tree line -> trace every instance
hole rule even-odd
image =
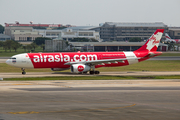
[[[0,23],[0,34],[3,34],[4,30],[4,28]]]
[[[0,47],[4,47],[3,48],[5,51],[6,53],[8,49],[11,53],[11,50],[15,50],[15,53],[20,46],[21,48],[21,44],[15,41],[11,40],[7,40],[4,42],[5,41],[0,41]]]
[[[19,43],[19,42],[12,40],[0,41],[0,48],[1,46],[6,53],[8,49],[10,51],[10,53],[13,49],[16,53],[17,49],[21,48],[24,49],[25,53],[26,51],[30,52],[34,52],[39,45],[43,50],[44,52],[45,48],[45,40],[49,38],[38,38],[34,40],[31,44],[25,45]]]

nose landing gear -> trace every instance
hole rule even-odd
[[[23,76],[24,75],[26,74],[26,73],[24,68],[21,68]]]

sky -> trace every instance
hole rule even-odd
[[[20,21],[18,22],[26,24],[32,21],[36,24],[40,23],[43,24],[62,24],[64,25],[69,24],[79,26],[97,26],[101,23],[110,22],[145,22],[143,23],[150,22],[162,22],[169,26],[173,26],[180,27],[180,0],[0,0],[0,24],[4,26],[4,23],[15,23],[15,21]]]

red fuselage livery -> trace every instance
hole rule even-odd
[[[164,31],[163,29],[157,29],[156,31],[148,40],[142,47],[135,51],[131,52],[64,52],[58,53],[60,52],[50,53],[25,53],[16,55],[7,60],[6,63],[13,66],[22,68],[23,71],[22,74],[25,74],[25,68],[50,68],[54,71],[59,71],[69,69],[71,69],[71,72],[76,73],[85,73],[90,72],[90,74],[99,74],[99,71],[95,71],[95,68],[104,67],[110,67],[123,66],[132,64],[140,62],[161,54],[161,52],[157,52],[157,49],[161,38]]]
[[[144,60],[143,56],[149,55],[147,51],[144,52],[139,53],[137,52],[100,52],[87,52],[67,53],[69,52],[65,53],[27,53],[27,54],[30,59],[32,63],[34,68],[68,68],[71,66],[69,65],[65,65],[65,63],[72,62],[78,62],[95,61],[99,60],[116,59],[125,59],[129,57],[129,56],[125,54],[131,53],[132,57],[131,55],[132,58],[137,57],[142,57],[141,59],[138,59],[138,62],[148,59],[150,57],[146,57]],[[101,65],[95,65],[95,68],[102,67],[109,67],[120,66],[129,65],[129,64],[128,60],[124,60],[123,62],[114,63]],[[154,52],[154,54],[160,53],[158,52]]]

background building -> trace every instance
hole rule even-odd
[[[165,29],[164,33],[168,32],[168,26],[161,22],[149,23],[120,23],[110,22],[106,22],[105,24],[100,27],[100,38],[104,40],[105,41],[128,41],[130,38],[137,37],[141,38],[143,40],[147,40],[156,30],[157,29]],[[162,39],[166,38],[164,37],[164,35]]]
[[[7,35],[1,34],[0,35],[0,41],[11,40],[11,37]]]
[[[99,41],[100,41],[100,37],[99,32],[98,32],[92,29],[94,29],[98,27],[86,26],[80,26],[76,27],[71,27],[60,30],[51,30],[39,29],[35,29],[32,31],[37,32],[44,37],[45,37],[49,38],[54,39],[58,38],[61,33],[61,37],[65,40],[68,41],[73,39],[76,38],[82,38],[95,39]]]
[[[49,38],[54,39],[58,38],[59,34],[61,34],[62,30],[53,30],[39,29],[35,29],[32,31],[37,32],[41,35],[43,36],[41,37],[45,37]]]
[[[51,51],[55,52],[60,51],[68,51],[69,50],[67,42],[61,39],[56,39],[52,40],[45,40],[45,51]]]
[[[141,46],[145,44],[145,42],[71,42],[69,43],[73,46],[73,50],[74,48],[81,51],[93,51],[97,52],[104,51],[134,51],[141,47]],[[167,51],[168,49],[168,45],[160,43],[158,49],[160,51]]]
[[[99,33],[100,32],[96,30],[98,29],[99,31],[99,27],[89,26],[77,26],[79,27],[75,27],[67,28],[62,30],[62,38],[68,41],[73,39],[76,38],[82,38],[95,39],[99,41],[101,41]]]
[[[168,33],[172,39],[180,39],[180,27],[169,27],[163,23],[162,22],[148,23],[123,23],[107,22],[103,24],[99,24],[101,25],[99,27],[95,26],[82,26],[72,27],[71,25],[67,25],[65,26],[69,28],[62,29],[64,25],[60,24],[33,24],[31,21],[30,24],[21,24],[18,22],[14,23],[16,24],[9,24],[5,23],[5,31],[4,31],[5,35],[2,35],[1,34],[0,40],[12,39],[23,43],[30,43],[38,37],[45,37],[53,39],[57,39],[61,35],[62,39],[60,40],[50,41],[46,43],[46,50],[49,51],[61,51],[66,49],[66,41],[69,41],[78,49],[84,51],[88,49],[88,51],[133,51],[137,49],[137,48],[141,46],[140,43],[127,42],[130,38],[137,37],[141,38],[143,40],[147,40],[156,30],[157,29],[165,29],[164,33]],[[71,42],[74,38],[81,38],[94,39],[99,41],[99,44],[98,42],[94,43],[88,42],[83,45],[81,45],[81,42]],[[101,42],[103,41],[122,41],[120,42],[111,42],[107,43]],[[162,45],[161,50],[166,51],[166,46]],[[162,40],[166,38],[163,34]],[[76,41],[77,40],[82,41],[78,39],[74,40]],[[48,45],[49,43],[49,47],[48,49]],[[65,47],[61,46],[64,45]],[[139,44],[139,46],[136,45]],[[89,40],[92,41],[94,40]]]
[[[56,24],[40,24],[42,23],[37,24],[33,24],[33,20],[32,22],[31,20],[29,24],[22,24],[17,21],[14,22],[16,23],[5,23],[5,27],[13,27],[11,26],[18,27],[16,26],[23,27],[37,27],[35,28],[39,27],[48,28],[53,28],[66,27],[73,27],[73,25],[69,25],[68,23],[68,25]]]
[[[180,27],[169,27],[169,34],[172,39],[180,39]]]
[[[12,39],[16,41],[32,41],[36,39],[34,38],[41,37],[43,36],[38,33],[39,32],[33,31],[33,28],[31,27],[5,27],[5,33],[4,31],[5,35],[11,36],[11,40]]]

